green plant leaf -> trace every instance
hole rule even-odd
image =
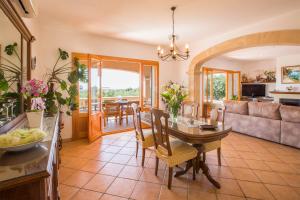
[[[69,57],[69,56],[68,52],[65,51],[60,48],[59,49],[59,54],[61,59],[64,60],[68,59]]]
[[[5,50],[6,54],[10,56],[13,55],[14,52],[17,46],[17,43],[14,43],[6,46],[4,52]]]
[[[74,69],[74,71],[70,72],[68,76],[68,79],[70,83],[74,84],[78,82],[79,78],[77,75],[77,73]]]
[[[67,90],[67,86],[68,88],[66,81],[62,80],[60,82],[60,86],[62,90]]]

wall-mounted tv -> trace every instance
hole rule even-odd
[[[264,97],[266,93],[265,91],[266,85],[264,84],[243,84],[242,87],[242,96],[249,97]]]

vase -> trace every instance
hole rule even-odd
[[[172,122],[177,122],[178,113],[178,109],[176,108],[172,108],[171,106],[169,113],[170,111],[170,117]]]
[[[26,114],[28,122],[28,127],[31,128],[36,128],[43,129],[43,118],[44,112],[43,110],[40,110],[36,111],[30,111],[26,112]]]

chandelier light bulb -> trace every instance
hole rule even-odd
[[[162,48],[160,51],[160,54],[164,54],[164,50]]]
[[[189,45],[187,44],[185,44],[185,49],[188,50],[189,49]]]

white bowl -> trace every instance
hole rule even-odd
[[[8,147],[0,147],[0,151],[4,151],[15,152],[24,151],[34,147],[38,146],[41,141],[43,141],[43,138],[39,140],[34,142],[21,145]]]

